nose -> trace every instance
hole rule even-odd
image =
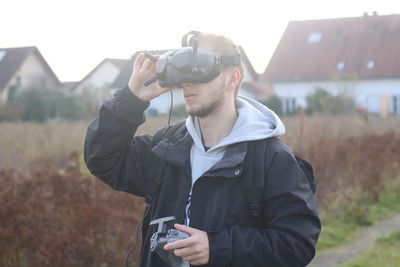
[[[193,87],[195,85],[192,83],[182,83],[180,87],[180,88],[185,89],[189,89]]]

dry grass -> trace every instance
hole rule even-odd
[[[66,164],[69,155],[74,151],[82,151],[87,122],[48,122],[41,124],[30,122],[22,122],[20,123],[0,123],[0,147],[1,151],[0,158],[0,169],[11,168],[21,172],[28,172],[37,162],[45,160],[51,160],[57,166],[62,166]]]
[[[82,161],[78,159],[83,149],[84,138],[88,122],[48,122],[43,124],[25,123],[0,123],[0,180],[3,185],[0,189],[0,197],[2,201],[0,208],[0,266],[121,266],[128,249],[135,235],[134,231],[143,209],[143,200],[121,193],[117,194],[100,181],[82,172]],[[344,213],[351,213],[362,220],[365,212],[360,204],[365,198],[377,198],[388,179],[397,177],[400,172],[400,117],[383,119],[372,117],[367,122],[358,117],[337,117],[315,116],[313,117],[283,117],[288,132],[282,139],[298,154],[312,163],[317,178],[318,188],[317,197],[321,212],[334,217]],[[167,117],[148,118],[146,123],[140,127],[137,134],[146,133],[153,133],[159,128],[167,125]]]
[[[398,134],[400,134],[400,116],[396,117],[381,118],[374,116],[370,116],[366,121],[364,117],[353,115],[330,116],[326,115],[315,115],[310,117],[304,116],[283,117],[282,119],[286,127],[286,134],[282,138],[288,146],[290,146],[293,150],[306,156],[308,152],[308,148],[313,146],[323,139],[337,140],[350,137],[356,137],[368,135],[380,135],[391,132]]]
[[[28,172],[32,164],[45,159],[50,159],[58,167],[65,165],[71,152],[76,151],[81,153],[83,148],[83,144],[87,126],[89,122],[79,121],[81,122],[55,122],[53,121],[40,124],[30,122],[12,123],[0,123],[0,147],[1,151],[0,156],[0,169],[5,168],[12,168],[21,171]],[[287,129],[286,134],[282,139],[297,152],[307,157],[308,148],[317,144],[320,140],[328,138],[334,140],[352,136],[374,135],[378,135],[390,132],[400,133],[400,117],[394,117],[383,119],[375,117],[370,117],[367,124],[362,118],[354,116],[320,116],[306,117],[297,116],[295,117],[282,117]],[[147,133],[151,134],[161,127],[167,126],[168,117],[149,117],[145,123],[139,127],[137,134]],[[184,118],[173,118],[171,122],[176,122]]]

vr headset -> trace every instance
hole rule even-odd
[[[225,66],[241,66],[241,59],[240,55],[223,56],[203,48],[198,48],[198,36],[202,33],[194,31],[184,34],[182,41],[182,48],[175,50],[169,51],[161,55],[158,59],[148,53],[144,53],[147,57],[155,62],[156,76],[144,83],[145,87],[158,80],[159,86],[164,87],[181,87],[181,83],[206,83],[211,81],[217,77]],[[192,46],[188,46],[188,36],[192,35],[192,36],[189,42],[192,41]]]

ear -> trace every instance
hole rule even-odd
[[[239,83],[240,83],[241,79],[241,74],[240,70],[236,68],[232,68],[229,72],[229,76],[228,74],[229,79],[227,82],[227,88],[230,90],[234,91]]]

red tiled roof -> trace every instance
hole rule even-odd
[[[321,80],[343,78],[400,78],[400,15],[391,15],[379,16],[375,14],[371,16],[365,15],[361,17],[303,21],[294,21],[289,23],[265,71],[260,77],[260,81],[267,81],[271,82],[286,81]],[[307,41],[311,33],[320,33],[321,41],[312,43]],[[337,65],[340,61],[345,63],[343,70],[338,70]],[[369,65],[374,68],[367,68],[368,62],[374,62]]]

